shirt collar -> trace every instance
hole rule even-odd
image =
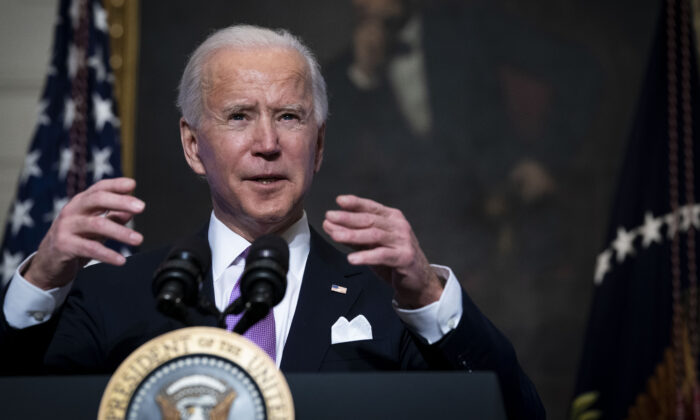
[[[224,271],[251,243],[231,230],[218,219],[212,210],[208,231],[208,237],[210,248],[212,252],[212,273],[214,281],[218,280]],[[310,231],[305,211],[301,218],[280,235],[289,243],[290,256],[289,271],[301,280],[310,248]]]

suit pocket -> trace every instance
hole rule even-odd
[[[397,356],[390,350],[390,339],[372,339],[342,343],[331,345],[325,355],[321,366],[321,370],[372,370],[381,369],[385,370],[398,368]]]

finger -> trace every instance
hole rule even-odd
[[[132,219],[134,215],[131,213],[119,211],[110,211],[104,216],[111,220],[122,225],[124,225]]]
[[[92,212],[97,212],[101,213],[106,210],[113,211],[127,212],[133,214],[141,213],[145,207],[145,203],[141,200],[135,197],[105,190],[95,190],[84,193],[69,211],[75,211],[84,214]]]
[[[332,210],[326,212],[326,219],[335,224],[350,228],[356,228],[354,229],[376,227],[384,229],[388,227],[387,221],[383,218],[371,213],[362,212],[358,213],[340,210]]]
[[[86,191],[93,191],[104,190],[113,192],[121,194],[130,194],[135,190],[136,184],[135,180],[125,177],[116,178],[104,179],[99,181],[89,187]]]
[[[115,265],[123,265],[127,261],[125,257],[113,250],[105,246],[98,241],[78,237],[74,237],[71,246],[77,256],[84,258],[93,259],[105,263]]]
[[[382,266],[395,268],[400,267],[402,262],[399,251],[386,247],[380,247],[366,250],[362,250],[351,253],[347,256],[349,262],[354,265]]]
[[[355,212],[366,212],[381,215],[385,215],[389,213],[390,208],[386,207],[379,203],[369,199],[358,197],[354,195],[340,195],[336,198],[336,202],[343,210]]]
[[[112,239],[129,245],[136,246],[140,245],[143,240],[143,236],[139,233],[108,218],[99,216],[86,217],[76,218],[72,221],[73,227],[72,231],[78,236],[84,236],[93,239]]]
[[[322,227],[327,234],[334,240],[338,243],[337,234],[341,229],[345,229],[343,227],[338,225],[331,222],[326,219],[322,222]]]
[[[322,226],[323,230],[330,236],[332,237],[333,233],[338,229],[337,225],[331,222],[326,219],[326,220],[323,221]]]
[[[345,227],[326,220],[323,224],[324,229],[334,241],[348,245],[357,246],[372,246],[380,244],[383,245],[391,245],[391,238],[389,233],[381,229],[373,227],[362,229],[349,229]]]

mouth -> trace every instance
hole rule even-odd
[[[274,184],[274,183],[285,180],[286,178],[280,175],[262,175],[260,176],[255,176],[248,178],[248,180],[259,184],[266,185]]]

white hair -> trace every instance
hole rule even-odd
[[[310,50],[296,37],[284,29],[274,30],[251,25],[235,25],[216,31],[200,44],[190,57],[184,71],[179,85],[177,103],[182,115],[186,121],[194,127],[198,127],[203,111],[202,72],[208,58],[216,51],[227,48],[241,49],[275,47],[292,49],[300,53],[305,60],[309,69],[312,88],[314,116],[316,121],[319,125],[325,122],[328,112],[328,102],[325,82],[321,73],[320,66]]]

